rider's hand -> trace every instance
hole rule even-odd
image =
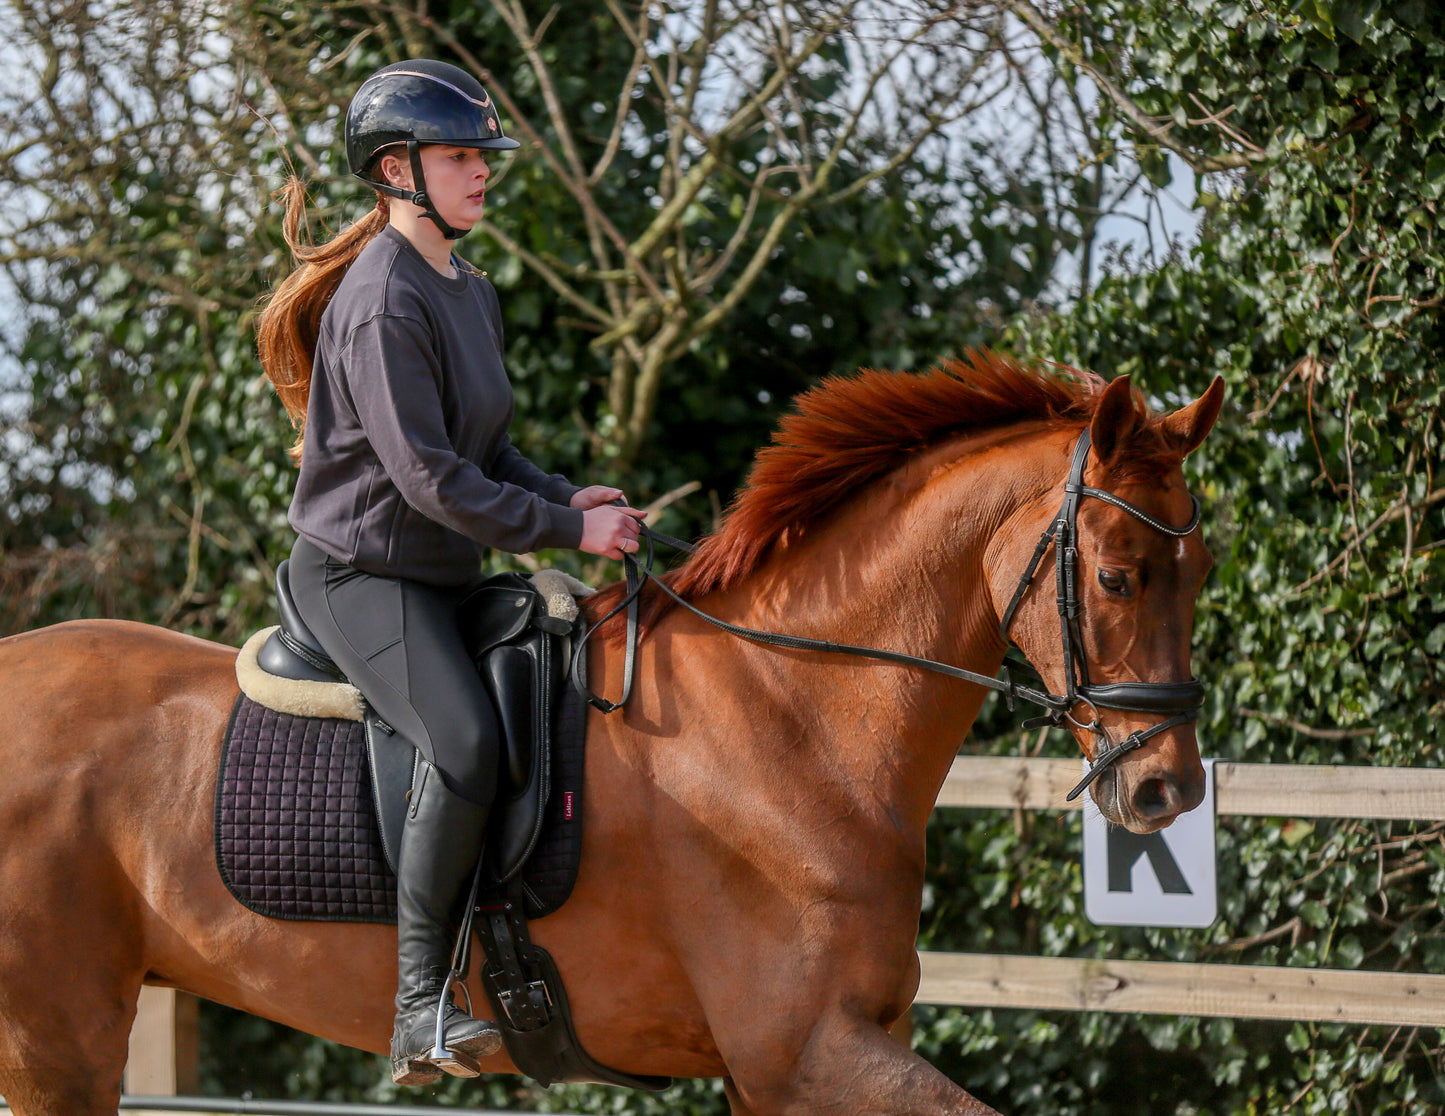
[[[638,547],[638,533],[645,514],[642,510],[609,504],[602,505],[583,510],[583,534],[579,549],[587,553],[618,560],[626,554],[636,554]]]
[[[570,501],[570,507],[585,511],[621,500],[625,505],[626,501],[623,491],[613,487],[601,485],[594,485],[583,489],[573,495]]]

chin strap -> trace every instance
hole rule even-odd
[[[434,223],[447,240],[456,240],[463,236],[468,230],[454,228],[444,221],[428,195],[420,153],[421,144],[414,139],[405,141],[415,189],[411,190],[374,179],[367,180],[377,189],[386,194],[415,204],[424,211],[424,215]]]

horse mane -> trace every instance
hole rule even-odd
[[[851,376],[830,376],[796,398],[794,410],[781,421],[768,446],[758,452],[745,485],[735,497],[719,527],[667,581],[680,596],[691,599],[734,587],[760,566],[779,541],[806,531],[862,486],[900,467],[906,460],[955,434],[1027,421],[1088,422],[1106,383],[1098,376],[1061,365],[1027,366],[996,352],[968,350],[961,360],[948,360],[923,373],[865,370]],[[622,590],[617,586],[591,598],[587,612],[597,618],[615,606]],[[649,621],[666,609],[665,598],[656,592],[647,611]]]

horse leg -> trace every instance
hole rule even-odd
[[[50,792],[51,809],[20,827],[12,813],[0,808],[0,828],[25,835],[0,851],[0,1093],[18,1116],[114,1116],[118,1107],[130,1031],[145,970],[143,937],[130,886],[87,828],[86,804],[59,780]],[[25,805],[25,796],[18,793],[2,806]]]
[[[139,972],[131,979],[107,982],[77,982],[78,969],[69,972],[62,983],[54,971],[8,964],[0,968],[0,1091],[15,1116],[116,1116],[130,1031],[141,981]]]
[[[753,1049],[752,1057],[729,1063],[730,1076],[725,1090],[735,1116],[1001,1116],[994,1109],[972,1097],[877,1023],[834,1012],[818,1020],[808,1033],[765,1050]]]

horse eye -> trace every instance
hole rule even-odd
[[[1097,575],[1099,583],[1106,591],[1118,595],[1123,595],[1127,589],[1127,580],[1124,574],[1112,569],[1101,568]]]

